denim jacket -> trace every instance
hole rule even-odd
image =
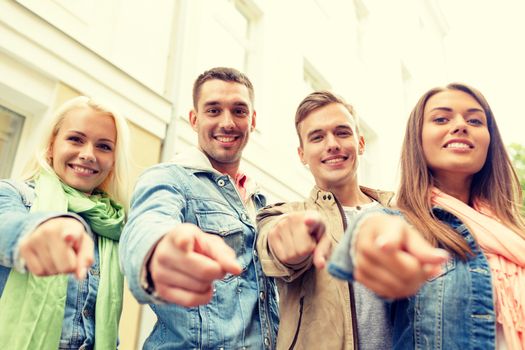
[[[43,212],[28,213],[34,201],[34,189],[31,183],[3,180],[0,184],[0,296],[2,294],[11,269],[14,268],[20,272],[24,272],[24,267],[18,265],[18,244],[24,236],[34,231],[37,226],[51,218],[67,216],[74,217],[83,223],[87,232],[91,232],[85,221],[79,216],[73,213]],[[98,247],[95,243],[95,262],[88,271],[88,277],[82,281],[77,281],[73,276],[69,277],[64,319],[63,323],[59,349],[92,349],[94,344],[95,324],[95,305],[99,279],[99,268]]]
[[[466,226],[456,216],[438,207],[433,207],[433,213],[439,220],[448,225],[462,236],[471,248],[473,255],[464,261],[455,256],[443,265],[441,274],[427,281],[414,296],[390,302],[390,317],[393,323],[394,332],[393,339],[394,349],[441,349],[482,350],[495,348],[496,336],[496,320],[491,275],[488,261]],[[347,233],[345,239],[335,250],[329,264],[329,272],[340,278],[351,280],[353,267],[349,254],[352,232],[361,220],[356,220],[355,224]],[[383,209],[387,213],[400,215],[398,211]]]
[[[138,180],[133,196],[129,218],[120,241],[121,266],[129,282],[130,289],[140,303],[148,303],[157,315],[157,322],[152,332],[145,342],[144,349],[274,349],[278,324],[275,283],[273,279],[264,277],[255,249],[256,231],[253,220],[242,201],[232,179],[214,170],[206,157],[201,151],[194,149],[189,153],[179,156],[175,163],[160,164],[145,171]],[[176,225],[183,222],[192,223],[200,227],[202,231],[222,237],[235,251],[243,272],[238,276],[229,275],[214,284],[214,298],[206,305],[186,308],[175,304],[165,304],[147,292],[143,284],[142,271],[145,260],[156,242]],[[260,193],[248,190],[256,209],[265,205],[265,199]]]

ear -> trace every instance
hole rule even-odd
[[[197,131],[197,115],[195,110],[193,108],[189,113],[189,122],[191,126],[194,131]]]
[[[365,147],[365,141],[363,136],[359,136],[359,143],[358,154],[361,155],[364,153]]]
[[[55,143],[51,142],[48,147],[46,153],[46,159],[51,166],[53,165],[53,148],[54,144]]]
[[[299,157],[302,163],[305,165],[307,164],[304,158],[304,151],[300,145],[297,149]]]
[[[250,132],[254,130],[256,126],[256,113],[257,112],[253,111],[251,123],[250,130]]]

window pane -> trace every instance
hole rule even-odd
[[[10,177],[16,151],[19,141],[22,128],[23,127],[24,117],[1,106],[0,107],[0,178],[6,178]]]

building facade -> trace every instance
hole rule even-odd
[[[0,6],[0,177],[18,176],[34,145],[34,136],[46,115],[67,98],[82,94],[89,95],[118,107],[128,119],[132,132],[132,181],[144,168],[161,161],[167,161],[176,153],[196,144],[196,136],[188,123],[193,79],[203,71],[214,66],[231,66],[245,72],[253,81],[256,95],[257,127],[244,154],[243,166],[259,183],[271,202],[304,198],[314,181],[300,162],[297,153],[298,142],[293,122],[296,106],[309,91],[330,88],[355,106],[363,124],[367,148],[361,160],[360,181],[370,186],[391,189],[395,187],[399,148],[408,111],[423,88],[446,81],[442,41],[448,29],[434,0],[405,0],[393,2],[378,0],[201,0],[145,1],[91,0],[79,1],[57,0],[1,0]],[[154,321],[152,313],[135,303],[130,294],[126,293],[120,335],[122,349],[139,349]]]

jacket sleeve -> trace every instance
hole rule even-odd
[[[379,214],[400,215],[399,211],[387,208],[380,208],[363,212],[358,216],[348,228],[344,235],[332,253],[329,260],[327,268],[328,272],[335,277],[343,280],[354,281],[355,251],[354,245],[362,224],[364,220]]]
[[[293,265],[286,265],[277,259],[271,249],[268,243],[268,235],[277,223],[286,215],[292,212],[305,210],[304,204],[296,202],[292,203],[279,203],[262,208],[257,215],[257,219],[258,235],[256,247],[261,263],[263,271],[267,276],[280,278],[287,282],[291,282],[300,276],[312,266],[312,258],[311,256],[299,264]]]
[[[33,189],[22,182],[4,180],[0,182],[0,265],[10,268],[14,268],[20,272],[25,272],[25,268],[19,259],[19,251],[18,247],[22,238],[31,233],[42,223],[53,218],[67,216],[75,218],[83,223],[89,233],[89,227],[78,215],[71,213],[47,212],[38,212],[30,213],[29,211],[33,201]]]
[[[162,237],[178,224],[184,221],[183,212],[186,205],[186,200],[183,194],[185,191],[180,187],[182,182],[178,180],[177,173],[173,168],[157,166],[143,172],[137,183],[132,198],[128,221],[125,226],[119,243],[121,269],[128,280],[129,288],[139,303],[162,303],[162,301],[146,291],[143,267],[153,248]]]

